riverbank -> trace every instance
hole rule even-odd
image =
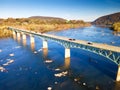
[[[91,26],[92,25],[88,22],[85,22],[81,20],[68,20],[70,21],[63,19],[52,19],[54,18],[50,19],[41,19],[21,18],[17,19],[10,18],[6,19],[1,19],[0,22],[0,38],[7,37],[11,36],[12,34],[11,32],[7,30],[8,25],[9,26],[17,28],[24,29],[36,32],[45,33],[45,32],[54,31],[67,30],[73,28],[78,28]]]
[[[0,27],[0,38],[2,38],[11,37],[12,35],[12,31],[8,30],[7,27]]]
[[[24,25],[20,26],[18,26],[10,25],[13,27],[23,29],[30,30],[31,31],[43,33],[51,31],[56,31],[67,30],[73,28],[78,28],[87,27],[91,25],[89,24],[79,24],[81,25],[77,24],[62,24],[60,25],[28,25],[22,26]],[[8,26],[5,26],[5,28],[0,28],[0,38],[3,38],[12,36],[12,32],[7,29]]]
[[[113,30],[120,33],[120,22],[116,22],[118,23],[114,23],[112,27]]]
[[[78,28],[92,26],[88,23],[84,23],[86,24],[45,24],[35,25],[31,24],[22,26],[14,26],[12,27],[24,29],[37,32],[46,33],[44,32],[55,31],[66,30],[74,28]]]

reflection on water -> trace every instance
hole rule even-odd
[[[113,32],[114,35],[119,36],[120,36],[120,32]]]
[[[43,55],[44,59],[47,59],[48,52],[48,48],[44,48],[42,49],[43,51]]]
[[[48,41],[48,49],[42,49],[42,40],[41,40],[37,37],[35,37],[35,43],[31,44],[30,42],[30,38],[27,38],[26,47],[22,47],[24,46],[24,40],[23,42],[19,41],[19,43],[14,40],[11,38],[5,39],[1,39],[0,42],[0,68],[4,67],[3,68],[7,71],[4,71],[0,70],[0,90],[47,90],[48,88],[52,88],[52,90],[119,90],[120,88],[120,84],[114,82],[113,78],[116,73],[117,68],[116,64],[115,64],[109,60],[101,56],[79,49],[72,49],[71,47],[71,58],[64,58],[65,54],[65,48],[57,43],[50,41]],[[14,60],[14,62],[13,62],[8,65],[4,66],[4,64],[8,62],[10,60]],[[72,31],[67,30],[69,31],[63,31],[65,35]],[[88,36],[96,33],[90,31],[91,32]],[[118,37],[114,37],[114,41],[118,39]],[[115,41],[119,47],[119,42]],[[10,56],[10,55],[14,53],[14,56]],[[85,32],[90,32],[88,31],[82,31]],[[95,29],[97,28],[91,27]],[[81,33],[84,34],[85,36],[85,33]],[[78,38],[77,34],[76,37]],[[95,40],[99,40],[99,37],[98,39]],[[109,31],[104,31],[107,32]]]
[[[64,63],[65,68],[68,69],[70,68],[70,58],[65,58]]]
[[[114,90],[119,90],[120,88],[120,82],[116,82],[114,88]]]
[[[17,40],[16,35],[13,35],[13,39],[16,40]]]
[[[35,43],[30,43],[31,49],[33,52],[35,49]]]
[[[23,44],[23,46],[26,46],[26,39],[22,40]]]
[[[19,44],[21,40],[21,35],[18,31],[17,34],[17,40]]]

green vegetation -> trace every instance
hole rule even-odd
[[[119,32],[120,32],[120,22],[116,22],[118,23],[114,23],[112,27],[114,31]]]
[[[87,23],[81,20],[68,20],[70,21],[63,19],[59,18],[47,17],[42,17],[36,16],[38,17],[23,18],[14,18],[16,19],[12,18],[4,19],[0,19],[0,29],[1,27],[0,33],[0,37],[4,37],[12,35],[11,34],[11,32],[7,31],[6,31],[8,26],[17,27],[15,28],[25,29],[37,32],[46,32],[54,30],[55,31],[68,29],[73,28],[78,28],[88,26],[90,26],[90,23]]]

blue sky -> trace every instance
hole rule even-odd
[[[120,0],[0,0],[0,18],[5,18],[12,17],[17,18],[22,17],[39,16],[46,16],[59,17],[67,19],[78,19],[86,21],[92,21],[101,16],[113,13],[120,12]]]

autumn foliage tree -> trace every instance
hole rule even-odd
[[[86,26],[90,26],[90,23],[85,23],[84,21],[80,20],[67,20],[60,18],[46,17],[42,17],[36,16],[38,17],[23,18],[12,18],[4,19],[0,19],[0,28],[4,26],[6,26],[4,27],[10,26],[22,29],[26,29],[31,31],[40,32],[46,32],[54,30],[55,31],[68,29],[73,28],[77,28]],[[6,29],[1,29],[4,30]],[[3,34],[2,35],[3,37]]]

